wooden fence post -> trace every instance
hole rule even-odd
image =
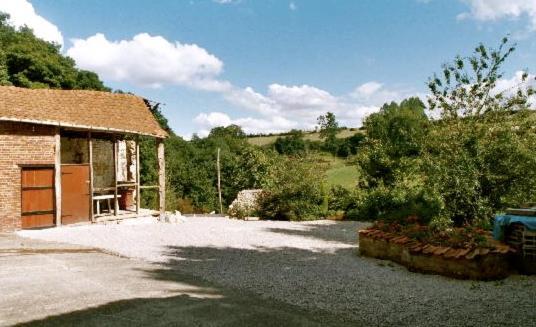
[[[164,140],[159,138],[157,141],[157,147],[158,169],[159,195],[159,213],[160,211],[159,217],[160,221],[165,221],[165,212],[166,208],[165,205],[166,189],[165,176],[166,178],[165,171],[165,155]]]
[[[221,182],[220,163],[220,148],[218,148],[217,151],[217,176],[218,192],[219,198],[220,214],[223,214],[222,200],[221,187]]]

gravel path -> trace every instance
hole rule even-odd
[[[384,261],[361,257],[357,253],[357,229],[365,227],[365,223],[324,221],[299,223],[268,221],[242,221],[219,218],[187,218],[185,222],[174,224],[155,224],[149,222],[131,225],[97,225],[19,232],[21,236],[97,247],[125,256],[158,263],[163,267],[152,274],[151,278],[164,278],[169,271],[179,271],[230,287],[247,290],[268,298],[273,298],[311,310],[321,309],[367,325],[458,326],[536,326],[536,276],[524,276],[516,275],[499,282],[460,281],[439,276],[413,273],[400,266]]]

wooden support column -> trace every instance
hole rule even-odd
[[[166,195],[165,174],[165,157],[164,140],[159,138],[157,140],[157,147],[158,169],[159,195],[159,201],[160,221],[165,221],[165,199]]]
[[[93,170],[93,141],[91,132],[88,132],[88,138],[87,143],[88,141],[89,172],[89,190],[90,212],[90,221],[95,222],[93,203],[94,188],[93,181],[94,177],[92,176],[94,175]]]
[[[140,178],[140,153],[139,136],[136,136],[135,144],[136,158],[136,214],[138,215],[140,214],[141,200],[141,191],[140,187],[141,183]]]
[[[113,147],[114,167],[114,216],[118,216],[118,186],[117,176],[118,174],[118,141],[116,136],[114,134],[113,141]]]
[[[61,189],[61,143],[60,128],[57,126],[55,134],[55,154],[54,175],[55,183],[54,187],[55,193],[55,214],[56,226],[61,226],[62,222],[62,218],[61,201],[62,196]]]

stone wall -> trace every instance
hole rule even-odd
[[[17,230],[21,228],[21,167],[18,165],[41,164],[54,164],[55,160],[55,129],[54,127],[12,122],[0,122],[0,232],[5,232]]]

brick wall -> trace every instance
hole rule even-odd
[[[55,152],[54,127],[21,123],[3,122],[0,121],[0,232],[8,232],[20,229],[21,221],[20,211],[21,205],[21,169],[18,165],[25,164],[54,164]]]

